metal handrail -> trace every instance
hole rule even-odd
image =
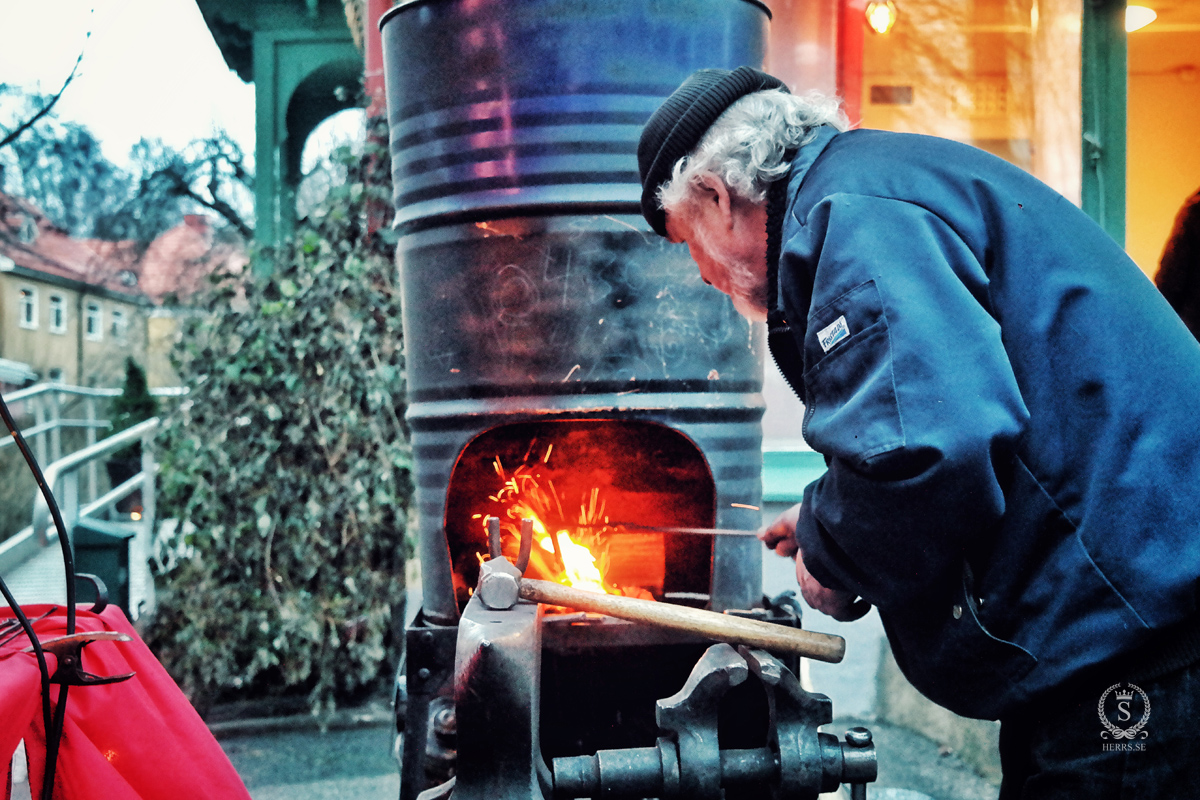
[[[81,387],[54,383],[43,383],[11,392],[3,396],[4,401],[9,404],[50,392],[54,392],[85,397],[115,397],[121,394],[122,390],[118,388]],[[168,397],[184,396],[189,392],[188,387],[159,387],[149,389],[151,396]]]
[[[65,384],[48,383],[32,385],[4,395],[4,403],[14,403],[49,392],[58,392],[62,395],[75,395],[79,397],[115,397],[121,394],[121,389],[101,389],[95,386],[72,386]],[[187,394],[187,386],[157,386],[149,392],[156,397],[181,397]]]
[[[3,398],[10,405],[26,400],[30,405],[34,424],[22,430],[22,435],[34,444],[38,461],[43,464],[57,460],[62,454],[62,431],[83,430],[86,434],[86,448],[94,445],[110,426],[110,420],[98,418],[96,404],[110,402],[122,393],[122,389],[74,386],[52,381],[11,392]],[[94,501],[102,491],[96,461],[89,463],[86,479],[86,490],[80,500]],[[163,398],[181,398],[190,393],[188,387],[161,387],[148,390],[152,396]],[[61,412],[64,404],[83,403],[86,419],[62,417]],[[13,437],[1,437],[0,451],[16,443]]]
[[[159,427],[160,420],[157,416],[57,460],[44,469],[45,481],[57,498],[59,497],[58,484],[61,478],[87,464],[136,441],[141,440],[148,445],[153,432]],[[50,513],[44,498],[39,493],[34,502],[32,525],[34,533],[38,535],[43,543],[51,541],[58,532],[50,530]],[[142,480],[144,484],[147,477],[143,468]]]
[[[51,382],[38,384],[12,392],[4,396],[4,401],[9,404],[50,392],[87,397],[114,397],[121,394],[122,390],[118,388],[81,387],[55,383]]]
[[[27,439],[57,429],[94,429],[99,430],[109,427],[110,423],[108,420],[84,420],[64,418],[59,418],[23,430],[22,435]],[[15,443],[15,439],[11,437],[0,440],[0,449]]]

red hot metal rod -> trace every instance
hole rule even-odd
[[[641,533],[645,532],[707,536],[749,536],[758,537],[758,532],[750,530],[711,528],[660,526],[654,526],[622,522],[610,522],[602,524],[577,525],[573,527],[582,528],[595,528],[606,527],[613,528],[613,533]]]
[[[595,594],[544,580],[521,578],[518,594],[522,599],[630,620],[697,634],[718,641],[751,646],[775,652],[786,652],[830,663],[839,663],[844,656],[845,642],[842,637],[799,629],[673,604],[620,596]]]

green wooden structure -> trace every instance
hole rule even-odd
[[[1081,197],[1083,210],[1099,223],[1120,245],[1125,246],[1126,217],[1127,39],[1124,25],[1126,0],[1084,0],[1082,26],[1082,110],[1083,160]]]
[[[359,106],[364,60],[348,18],[357,19],[358,0],[214,0],[197,0],[198,6],[228,66],[244,80],[256,84],[256,243],[270,249],[286,238],[295,226],[295,192],[301,177],[300,161],[306,139],[320,122],[338,111]]]

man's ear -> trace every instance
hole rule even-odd
[[[720,222],[727,228],[731,230],[734,224],[733,211],[733,197],[723,180],[711,173],[704,173],[697,178],[703,192],[702,202],[707,212],[717,212]]]

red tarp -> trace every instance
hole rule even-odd
[[[198,714],[131,626],[121,610],[111,606],[98,615],[84,610],[77,611],[77,631],[120,631],[133,637],[129,642],[96,641],[83,647],[83,670],[101,677],[136,672],[132,679],[118,684],[70,688],[66,718],[58,756],[53,797],[57,800],[186,800],[190,798],[250,798],[245,786]],[[0,757],[8,764],[19,741],[24,739],[28,756],[32,797],[40,798],[45,752],[39,670],[35,654],[22,652],[30,644],[23,633],[0,648]],[[62,608],[33,625],[41,642],[66,634],[66,611]],[[51,608],[46,605],[21,607],[30,620]],[[50,675],[57,669],[55,655],[46,654]],[[10,608],[0,608],[0,621],[13,618]],[[51,686],[52,705],[57,701],[59,686]]]

